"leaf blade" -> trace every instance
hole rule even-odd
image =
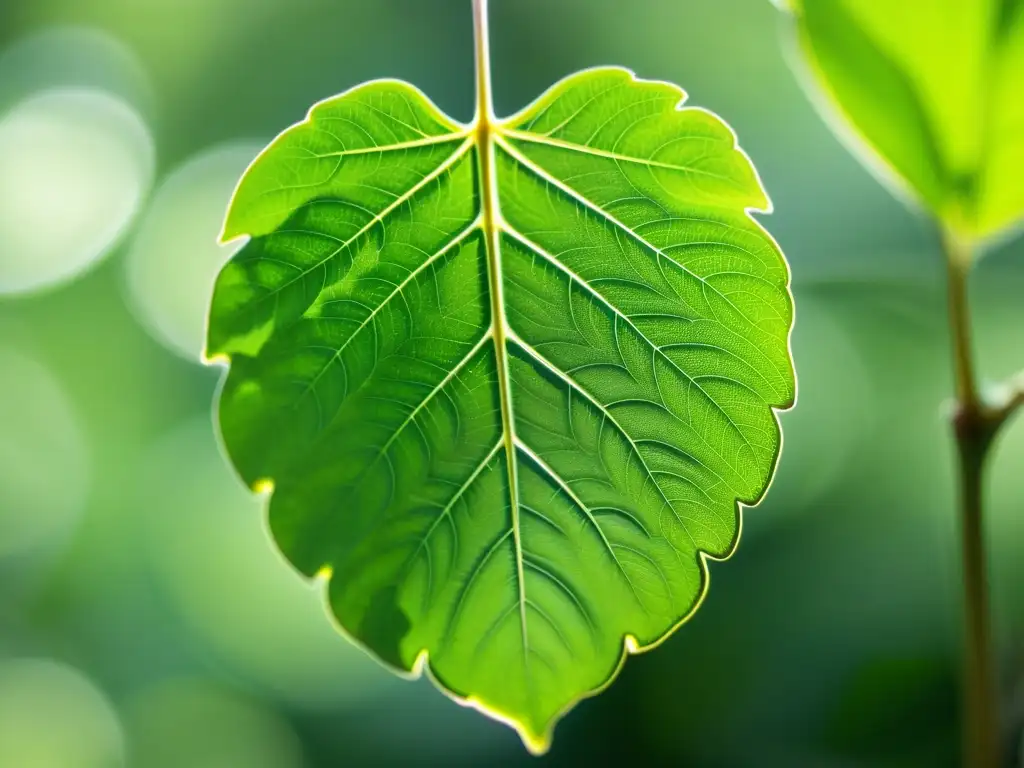
[[[691,614],[706,593],[706,557],[728,557],[739,538],[739,503],[755,504],[766,489],[782,444],[775,412],[792,404],[796,387],[787,343],[793,316],[788,271],[777,245],[749,214],[771,208],[755,171],[728,128],[710,113],[680,106],[682,91],[666,84],[638,80],[625,69],[582,72],[558,84],[518,116],[492,125],[490,139],[439,114],[416,124],[437,126],[435,135],[392,135],[386,151],[368,142],[317,156],[308,182],[282,174],[306,148],[327,146],[314,119],[273,143],[242,179],[227,229],[254,236],[221,273],[211,311],[209,349],[232,363],[220,396],[219,422],[226,449],[242,477],[253,487],[271,481],[270,526],[280,550],[306,576],[330,572],[329,603],[343,630],[388,665],[411,674],[424,667],[445,691],[515,725],[531,749],[545,749],[554,724],[576,701],[607,686],[629,650],[653,647]],[[395,86],[403,110],[438,110],[405,86]],[[565,117],[602,88],[608,92],[569,120]],[[562,132],[537,133],[537,125],[557,118]],[[266,267],[268,258],[293,264],[293,269]],[[355,91],[324,103],[337,109]],[[317,207],[325,190],[336,203]]]

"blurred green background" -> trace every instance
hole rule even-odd
[[[450,702],[425,682],[400,682],[333,632],[319,595],[286,566],[266,534],[260,503],[238,483],[216,445],[210,409],[221,371],[199,365],[205,309],[215,273],[231,252],[215,242],[233,184],[258,150],[316,101],[376,76],[410,79],[454,117],[469,120],[473,93],[470,2],[462,0],[0,0],[0,765],[4,768],[283,768],[392,765],[533,765],[513,731]],[[888,194],[833,137],[802,90],[785,23],[767,0],[493,0],[491,30],[498,114],[516,111],[558,78],[585,66],[615,63],[684,86],[692,100],[729,120],[758,167],[777,210],[765,221],[790,258],[797,308],[793,345],[799,376],[799,406],[783,418],[785,444],[778,477],[765,502],[745,515],[743,541],[730,563],[713,566],[713,587],[701,611],[656,652],[632,658],[609,691],[578,706],[559,726],[547,765],[617,762],[698,766],[953,766],[958,760],[959,589],[951,453],[941,407],[950,390],[940,259],[931,226]],[[992,472],[989,535],[1006,738],[1019,761],[1024,690],[1024,419],[1007,429]],[[1024,242],[993,247],[973,284],[982,371],[994,380],[1024,365]]]

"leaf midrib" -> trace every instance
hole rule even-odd
[[[490,113],[487,92],[478,93],[477,150],[482,227],[484,231],[491,310],[491,329],[494,343],[503,434],[506,456],[511,523],[515,556],[520,622],[524,659],[524,670],[529,670],[529,645],[528,622],[526,613],[527,603],[520,521],[518,467],[515,427],[508,356],[507,338],[509,327],[505,310],[504,285],[500,247],[501,215],[496,173],[494,127]]]

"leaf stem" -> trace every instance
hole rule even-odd
[[[1000,760],[997,693],[992,650],[983,507],[986,460],[995,435],[1005,416],[985,404],[980,396],[974,366],[967,279],[972,260],[971,245],[952,232],[944,231],[943,238],[948,277],[948,299],[957,400],[953,423],[959,459],[960,483],[960,515],[964,601],[964,665],[963,674],[964,764],[973,768],[998,768]]]
[[[491,85],[491,74],[489,42],[488,0],[473,0],[474,37],[475,46],[476,96],[477,109],[476,119],[477,123],[485,122],[494,123],[493,101]]]

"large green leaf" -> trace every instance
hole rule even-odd
[[[832,104],[883,167],[949,227],[966,236],[983,237],[996,233],[1024,217],[1024,24],[1024,0],[786,0],[796,21],[800,46],[809,61],[814,77]]]
[[[755,504],[768,485],[782,442],[774,410],[793,403],[795,383],[787,344],[793,313],[786,265],[774,241],[748,213],[770,207],[754,170],[728,126],[707,111],[682,107],[681,90],[611,68],[583,72],[560,82],[524,112],[499,123],[484,108],[473,125],[458,125],[405,82],[374,81],[321,103],[265,150],[243,177],[229,212],[224,237],[252,237],[223,270],[216,285],[208,331],[208,357],[231,360],[218,411],[224,443],[242,478],[254,488],[273,488],[269,525],[283,553],[305,575],[329,574],[329,604],[343,629],[385,663],[411,673],[425,667],[446,691],[516,726],[530,747],[544,749],[555,720],[575,702],[611,681],[626,654],[658,643],[696,609],[707,587],[705,557],[728,557],[740,533],[739,503]]]

